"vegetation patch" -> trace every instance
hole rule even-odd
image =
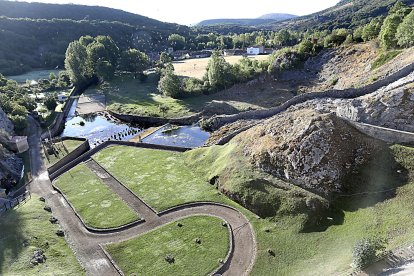
[[[56,236],[55,232],[59,229],[59,225],[49,223],[50,213],[43,210],[44,204],[39,198],[32,195],[32,198],[17,208],[8,212],[1,217],[0,262],[0,275],[84,275],[85,273],[77,261],[75,256],[67,244],[64,238]],[[42,252],[41,256],[45,256],[46,259],[36,265],[34,263],[35,251]],[[38,261],[43,260],[39,257]]]
[[[399,55],[402,51],[400,50],[391,50],[393,51],[388,51],[380,54],[380,55],[373,63],[371,67],[372,70],[374,70],[378,68],[387,63]]]
[[[112,228],[124,225],[130,223],[139,219],[138,215],[132,210],[108,187],[84,164],[80,164],[55,180],[54,184],[63,192],[87,225],[99,229]]]
[[[63,141],[54,143],[53,146],[53,150],[51,146],[50,149],[50,153],[46,152],[44,154],[46,158],[45,162],[48,167],[52,166],[71,152],[80,146],[84,141],[72,140],[65,140]]]
[[[115,146],[104,149],[95,155],[94,159],[139,197],[157,211],[162,211],[175,206],[191,202],[202,201],[223,202],[223,197],[214,187],[203,180],[197,175],[193,173],[192,169],[186,165],[182,153],[160,150],[156,150],[122,146]]]
[[[229,249],[229,239],[228,228],[224,226],[221,219],[213,217],[203,216],[196,216],[179,220],[181,227],[174,222],[155,230],[130,240],[115,244],[110,244],[105,247],[125,275],[206,275],[210,273],[220,265],[219,261],[225,259]]]

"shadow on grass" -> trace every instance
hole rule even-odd
[[[10,210],[4,214],[0,216],[1,231],[0,242],[0,275],[4,275],[3,267],[7,267],[17,259],[23,248],[28,241],[24,238],[22,227],[23,227],[20,215],[16,210]]]
[[[351,173],[342,179],[343,186],[348,188],[341,193],[333,195],[330,201],[331,205],[330,209],[325,213],[320,216],[321,218],[316,225],[305,225],[303,232],[307,233],[312,232],[322,232],[326,230],[331,226],[336,225],[343,225],[345,212],[355,212],[361,209],[368,208],[386,200],[395,197],[397,188],[409,183],[409,171],[396,161],[394,156],[391,150],[387,149],[379,152],[371,157],[370,162]]]

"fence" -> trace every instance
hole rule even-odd
[[[7,211],[12,209],[17,206],[18,206],[22,203],[24,203],[29,199],[31,198],[31,194],[30,191],[26,191],[26,192],[22,194],[15,198],[14,198],[3,204],[3,206],[0,206],[0,214],[7,212]]]

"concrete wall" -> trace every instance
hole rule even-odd
[[[71,92],[69,98],[66,102],[63,108],[62,112],[57,115],[52,123],[49,127],[50,131],[50,134],[52,138],[59,135],[64,129],[66,119],[74,102],[75,101],[77,96],[79,96],[91,85],[97,83],[97,79],[93,79],[84,85],[78,87],[74,87]],[[45,139],[49,137],[49,132],[45,131],[40,138]]]
[[[84,138],[68,137],[64,137],[60,140],[64,141],[67,140],[72,140],[83,141],[83,143],[67,155],[61,159],[56,163],[47,169],[49,175],[54,173],[55,172],[60,168],[68,164],[86,152],[90,150],[90,145],[88,140]]]
[[[347,122],[356,128],[361,132],[367,135],[380,140],[384,141],[388,143],[393,143],[410,145],[414,145],[414,133],[407,132],[376,126],[368,124],[351,121],[347,120]]]
[[[284,111],[290,107],[311,100],[324,98],[347,99],[357,98],[374,92],[383,87],[395,82],[408,75],[414,71],[414,63],[407,66],[390,76],[371,84],[361,88],[354,88],[343,90],[333,90],[322,92],[312,92],[299,95],[290,99],[281,105],[270,109],[249,111],[233,115],[222,115],[214,116],[206,121],[206,128],[209,130],[216,130],[222,126],[240,120],[263,119],[271,117]]]
[[[92,149],[73,160],[58,168],[54,172],[48,175],[51,181],[52,181],[61,175],[74,167],[80,163],[88,160],[92,156],[107,147],[117,145],[131,146],[133,147],[153,149],[173,151],[184,152],[191,149],[185,148],[168,146],[158,145],[152,144],[138,143],[123,141],[107,141]]]
[[[118,119],[130,123],[134,123],[143,126],[160,126],[169,123],[171,124],[188,125],[198,122],[201,118],[201,113],[197,113],[193,115],[185,117],[175,118],[170,119],[166,118],[158,117],[154,117],[134,115],[126,114],[119,114],[112,111],[108,111],[111,115]]]

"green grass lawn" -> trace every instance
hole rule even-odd
[[[55,148],[58,153],[58,155],[53,154],[49,155],[49,159],[45,158],[44,158],[46,166],[49,167],[55,164],[56,163],[68,154],[74,150],[78,147],[83,143],[83,141],[71,140],[65,140],[61,142],[59,142],[54,144]]]
[[[199,201],[216,201],[221,202],[225,197],[216,191],[213,186],[204,181],[199,177],[185,164],[183,155],[180,153],[160,150],[156,150],[122,146],[115,146],[104,149],[95,155],[94,159],[104,167],[120,181],[153,208],[158,211],[162,211],[171,207],[190,202]]]
[[[214,217],[202,216],[195,216],[180,220],[167,225],[132,239],[116,244],[107,245],[106,248],[125,275],[168,275],[206,275],[213,271],[220,265],[219,260],[223,260],[227,254],[229,249],[229,238],[228,229],[222,225],[222,220]],[[174,257],[174,263],[168,263],[164,257],[169,254]],[[202,243],[198,244],[195,241],[198,237]],[[177,226],[178,222],[182,224],[182,227]]]
[[[85,273],[79,264],[75,256],[67,244],[64,238],[56,236],[55,232],[60,226],[49,223],[49,219],[51,214],[43,210],[44,204],[36,197],[32,195],[32,199],[13,210],[8,212],[0,218],[1,225],[0,244],[0,275],[84,275]],[[30,263],[33,253],[37,248],[41,248],[47,258],[46,262],[32,267]]]
[[[138,215],[131,209],[85,165],[80,164],[64,174],[54,181],[54,184],[63,192],[87,225],[100,229],[111,228],[124,225],[130,223],[139,219]]]
[[[143,115],[144,116],[154,116],[163,117],[158,107],[161,105],[165,105],[169,107],[166,117],[177,117],[189,115],[195,112],[189,109],[192,109],[184,101],[162,96],[157,92],[158,79],[152,73],[145,82],[142,82],[129,76],[119,76],[109,83],[88,90],[87,93],[103,92],[107,96],[108,109],[119,113]]]
[[[346,275],[351,272],[352,250],[357,241],[363,238],[379,237],[388,239],[387,249],[391,249],[401,246],[407,246],[414,243],[414,200],[414,149],[400,146],[393,146],[391,149],[396,159],[408,172],[408,181],[398,188],[394,197],[366,206],[361,206],[365,202],[371,202],[377,194],[351,200],[346,204],[356,207],[354,211],[342,211],[343,222],[329,227],[326,231],[306,233],[301,231],[304,219],[302,215],[287,214],[288,209],[295,209],[295,200],[292,194],[290,198],[283,196],[279,197],[280,202],[275,201],[274,204],[280,204],[283,214],[265,219],[258,219],[244,209],[238,207],[249,219],[255,231],[258,244],[258,255],[251,275]],[[188,164],[192,163],[191,167],[201,178],[205,178],[222,173],[227,163],[238,172],[234,176],[248,170],[232,149],[235,145],[230,144],[225,146],[194,150],[186,153]],[[240,179],[236,178],[230,180],[230,190],[237,191]],[[257,197],[257,192],[250,187],[250,197]],[[275,253],[275,257],[268,254],[267,249],[272,249]],[[264,201],[258,199],[257,205]],[[260,196],[265,201],[268,197]],[[266,188],[266,194],[271,192]]]

